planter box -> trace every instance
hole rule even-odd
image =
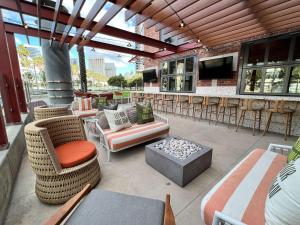
[[[162,174],[180,186],[183,187],[200,174],[205,170],[211,166],[212,152],[212,148],[201,145],[191,141],[188,141],[202,147],[202,149],[194,153],[187,158],[183,160],[181,160],[173,156],[168,154],[163,151],[156,148],[154,146],[164,141],[162,140],[145,146],[145,159],[148,164]],[[183,139],[181,138],[175,137],[178,139]],[[170,139],[171,137],[166,138]]]

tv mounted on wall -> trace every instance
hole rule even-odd
[[[158,77],[157,79],[156,70],[154,69],[150,69],[152,70],[147,70],[143,71],[143,81],[144,83],[148,83],[150,82],[154,83],[158,82]]]
[[[230,57],[226,57],[213,59],[203,61],[199,61],[199,80],[221,79],[228,79],[232,78],[232,72],[233,56],[228,56]]]

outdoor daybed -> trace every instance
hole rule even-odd
[[[164,118],[154,113],[155,122],[153,122],[142,124],[134,124],[131,127],[117,131],[118,132],[113,132],[109,129],[102,129],[98,123],[96,123],[97,128],[99,131],[100,139],[100,143],[107,152],[108,162],[110,158],[110,152],[117,152],[139,144],[158,138],[163,136],[168,135],[170,127],[167,118]],[[103,111],[99,113],[104,113]]]
[[[201,203],[201,215],[202,219],[206,225],[228,224],[235,225],[240,225],[291,224],[299,224],[299,197],[300,193],[299,188],[299,172],[297,167],[300,163],[300,159],[293,161],[287,164],[287,153],[293,148],[290,146],[270,144],[268,150],[256,149],[251,152],[207,193]]]

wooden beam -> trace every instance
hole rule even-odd
[[[16,0],[16,3],[18,10],[21,20],[23,27],[27,29],[28,25],[26,24],[23,16],[22,9],[21,5],[20,0]],[[25,32],[27,43],[30,44],[30,42],[29,38],[27,34],[27,32]]]
[[[116,15],[125,7],[133,1],[134,0],[119,0],[112,6],[109,9],[106,13],[96,24],[93,28],[87,35],[84,40],[82,40],[79,44],[79,46],[83,46],[87,44],[92,38],[96,36],[96,34],[104,28],[115,16]]]
[[[141,35],[120,29],[107,25],[99,32],[111,36],[113,36],[133,41],[138,43],[155,47],[163,48],[165,47],[172,51],[178,47],[149,37],[145,37]],[[78,17],[74,24],[75,27],[79,28],[85,24],[86,29],[91,30],[97,23],[91,19],[92,11],[99,10],[100,7],[96,7],[96,3],[100,6],[100,1],[107,1],[105,0],[97,0],[92,9],[89,13],[86,18]],[[29,2],[21,2],[23,13],[33,16],[37,16],[36,8],[36,4]],[[54,14],[54,10],[48,7],[43,7],[42,5],[41,10],[41,19],[52,20]],[[0,0],[0,7],[3,8],[14,11],[18,11],[18,10],[14,2],[10,0]],[[70,14],[65,13],[61,11],[58,17],[58,22],[66,26],[68,19],[69,21]],[[75,35],[73,38],[78,37],[78,40],[80,40],[81,34],[80,36],[81,29],[78,29],[77,33],[80,35]],[[79,42],[72,40],[71,45]]]
[[[128,48],[114,45],[96,41],[91,41],[85,46],[96,48],[103,49],[116,52],[120,52],[128,54],[136,55],[150,58],[154,58],[154,53],[147,52]],[[25,28],[19,25],[12,24],[8,23],[5,23],[5,31],[8,32],[16,33],[25,34]],[[40,34],[42,39],[50,39],[51,37],[51,32],[43,30],[41,30]],[[38,37],[38,29],[34,28],[28,28],[28,34],[29,36]],[[72,36],[67,36],[65,40],[66,44],[67,43],[71,42]],[[56,40],[60,41],[62,35],[57,33]]]
[[[54,36],[56,30],[57,24],[57,20],[60,10],[62,4],[62,0],[56,0],[55,9],[54,15],[53,17],[53,21],[51,29],[51,33],[50,48],[52,45]]]
[[[148,8],[143,11],[143,14],[140,14],[136,16],[136,26],[140,25],[142,23],[148,19],[152,17],[157,13],[164,9],[177,0],[156,0],[152,2],[152,3]]]
[[[66,36],[68,36],[69,33],[71,29],[74,25],[75,21],[79,15],[82,8],[85,2],[85,0],[76,0],[74,7],[68,21],[66,26],[65,27],[62,37],[59,44],[60,48],[64,44]]]
[[[101,10],[105,4],[106,2],[106,0],[96,0],[96,1],[89,12],[85,19],[83,21],[80,27],[77,31],[75,36],[74,36],[69,44],[69,48],[70,48],[79,41],[83,34],[87,29],[89,29],[95,18]]]
[[[38,5],[36,5],[37,11],[38,24],[38,28],[40,34],[41,26],[41,6],[42,0],[37,0],[36,4]],[[39,43],[41,47],[41,39],[39,34]]]
[[[159,12],[153,16],[151,20],[148,19],[144,25],[146,29],[147,28],[148,29],[161,22],[171,16],[174,15],[174,11],[169,7],[167,7]],[[177,12],[179,12],[184,9],[192,5],[199,0],[186,0],[184,1],[176,1],[171,5],[173,9]]]
[[[135,1],[125,13],[125,21],[127,21],[137,14],[142,12],[145,9],[151,5],[153,0],[142,0],[138,1]]]

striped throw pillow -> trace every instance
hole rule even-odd
[[[299,158],[300,158],[300,138],[298,138],[298,139],[294,145],[293,146],[291,151],[288,156],[288,162],[294,161]]]
[[[81,98],[83,99],[79,100],[79,109],[80,111],[91,110],[92,108],[92,99],[90,98]]]

